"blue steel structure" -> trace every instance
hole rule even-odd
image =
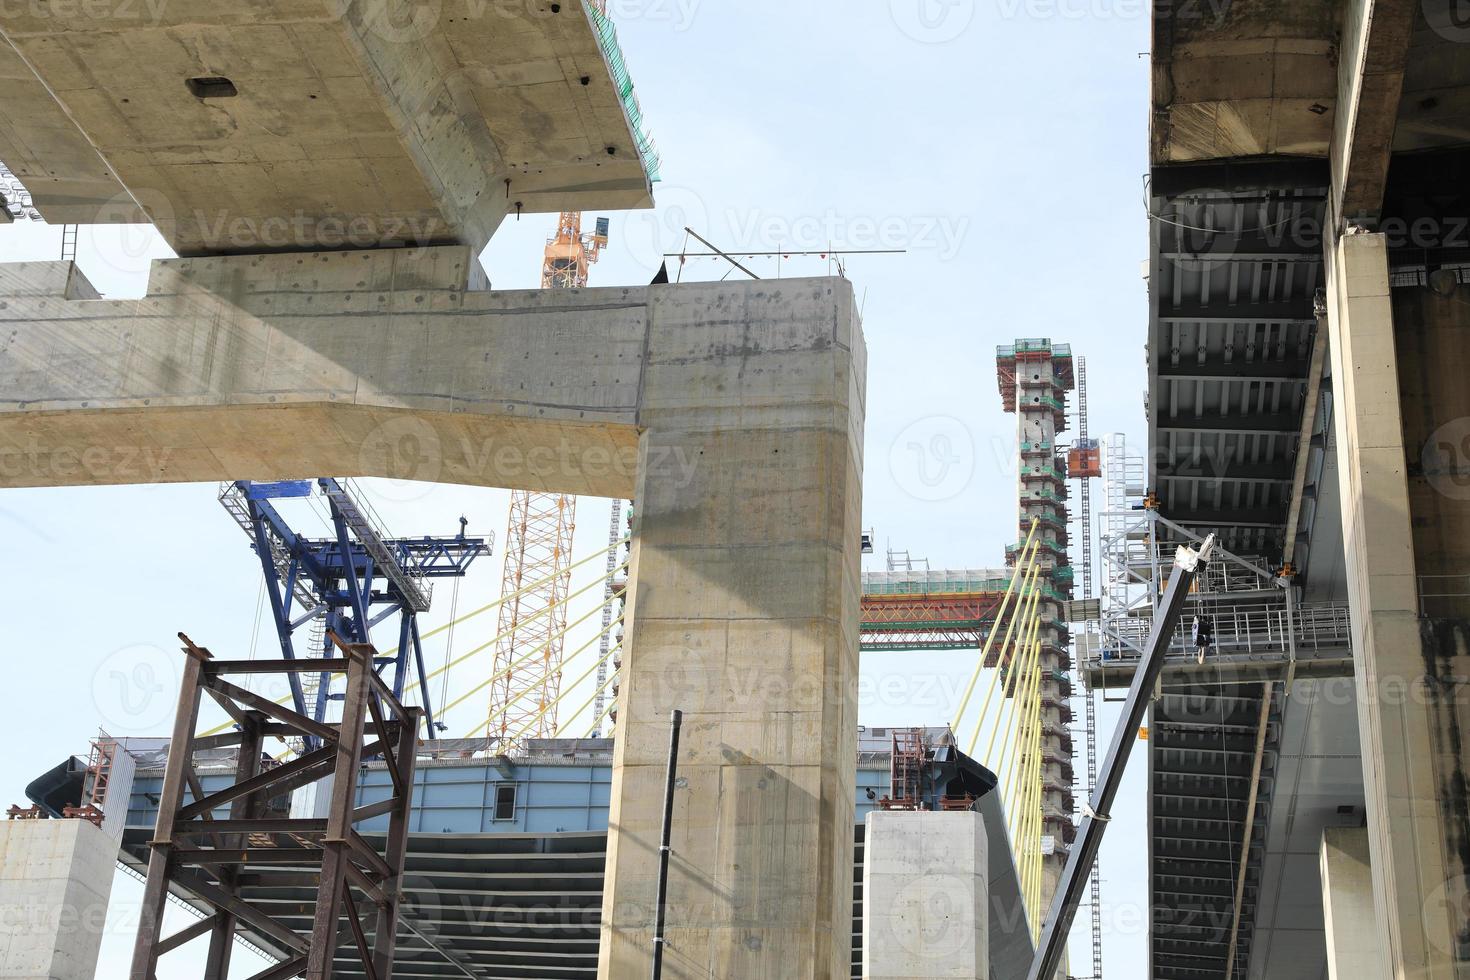
[[[491,550],[493,538],[466,537],[467,521],[461,516],[459,535],[448,537],[386,538],[345,480],[326,479],[266,483],[239,481],[221,486],[220,501],[250,537],[264,575],[265,589],[283,658],[333,657],[333,644],[328,634],[334,632],[348,642],[370,643],[372,629],[397,616],[396,654],[378,658],[375,666],[396,697],[402,698],[411,678],[417,683],[428,739],[442,726],[434,718],[417,615],[429,608],[432,596],[429,579],[462,577],[475,559]],[[317,490],[327,505],[334,534],[332,538],[310,538],[296,532],[277,508],[276,500],[311,497]],[[329,702],[342,696],[331,691],[332,675],[325,671],[316,675],[316,687],[310,690],[294,672],[288,675],[295,711],[320,722],[326,721]],[[305,643],[296,640],[302,626],[311,626]],[[306,748],[316,748],[318,740],[310,736]]]

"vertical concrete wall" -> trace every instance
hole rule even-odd
[[[978,812],[939,812],[873,811],[867,816],[863,887],[864,891],[862,980],[979,980],[990,977],[988,942],[988,853],[983,819]]]
[[[1412,525],[1395,325],[1390,295],[1386,238],[1381,235],[1345,235],[1329,250],[1328,293],[1343,530],[1356,668],[1359,719],[1378,941],[1370,969],[1395,978],[1455,976],[1456,947],[1465,932],[1465,850],[1449,848],[1446,833],[1460,822],[1450,814],[1457,806],[1463,818],[1463,782],[1455,789],[1459,747],[1452,725],[1458,710],[1432,706],[1451,693],[1438,685],[1421,636],[1416,569],[1416,536]]]
[[[118,851],[118,843],[93,824],[83,820],[36,820],[0,822],[0,978],[7,980],[94,980]]]
[[[1320,849],[1320,864],[1323,910],[1327,951],[1328,980],[1386,980],[1388,974],[1376,969],[1380,959],[1376,953],[1377,937],[1367,830],[1351,828],[1329,828],[1324,831]]]
[[[649,968],[670,709],[685,711],[674,818],[665,979],[832,980],[850,975],[860,540],[864,350],[849,289],[787,281],[733,295],[716,291],[653,291],[630,589],[628,642],[619,697],[599,978],[613,980],[646,975]],[[670,474],[674,459],[687,461],[687,470]]]

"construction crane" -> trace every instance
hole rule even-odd
[[[251,540],[264,576],[264,587],[282,656],[286,660],[314,657],[332,659],[335,649],[332,634],[354,642],[371,643],[373,627],[397,617],[397,646],[392,655],[373,665],[397,699],[415,687],[425,717],[425,737],[436,737],[435,707],[430,697],[418,616],[431,608],[433,579],[462,579],[472,562],[492,549],[493,537],[468,537],[463,517],[458,536],[398,538],[389,536],[359,490],[348,480],[326,478],[262,483],[241,480],[220,485],[219,502]],[[288,673],[292,709],[319,725],[329,722],[329,702],[343,699],[333,688],[334,673],[323,671],[309,674]],[[314,539],[295,531],[279,505],[294,498],[328,511],[333,536]],[[307,737],[302,748],[317,748],[315,739]]]
[[[575,527],[576,499],[574,495],[518,490],[512,493],[503,567],[502,596],[510,596],[500,606],[489,712],[493,721],[486,734],[501,752],[508,752],[520,739],[553,737],[558,727],[557,714],[571,572],[571,547]],[[597,218],[593,233],[583,233],[581,212],[561,212],[555,236],[549,239],[545,249],[541,285],[543,289],[583,288],[588,284],[590,269],[608,243],[609,219]]]

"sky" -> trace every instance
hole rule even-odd
[[[1091,434],[1124,432],[1141,447],[1144,423],[1147,226],[1142,201],[1148,103],[1148,4],[1134,0],[749,0],[609,0],[661,165],[655,211],[611,214],[611,243],[591,275],[595,287],[647,284],[664,254],[686,248],[686,225],[729,251],[899,250],[843,259],[861,304],[869,356],[863,512],[879,546],[864,568],[881,571],[889,545],[943,568],[997,568],[1016,533],[1014,418],[1003,414],[994,376],[995,347],[1019,337],[1051,337],[1087,359]],[[166,734],[178,678],[177,630],[229,656],[267,655],[274,636],[262,616],[260,572],[244,535],[219,506],[214,485],[0,491],[0,531],[12,557],[0,570],[15,654],[5,731],[20,750],[0,756],[0,804],[23,801],[25,783],[86,745],[100,727],[116,735]],[[1131,766],[1102,853],[1105,971],[1115,977],[1146,975],[1143,754]],[[865,655],[859,721],[874,726],[947,723],[975,658],[957,653]],[[365,480],[364,493],[394,534],[453,534],[463,514],[472,534],[505,535],[506,491]],[[82,227],[78,263],[106,296],[140,296],[151,260],[172,254],[149,228]],[[529,215],[506,221],[481,258],[496,288],[534,288],[554,216]],[[98,978],[125,976],[141,886],[119,874]],[[500,542],[458,588],[441,582],[428,628],[500,594]],[[24,223],[0,227],[0,262],[57,258],[61,229]],[[580,502],[574,556],[589,556],[607,542],[608,502]],[[745,260],[761,277],[822,275],[834,271],[832,258]],[[451,654],[461,656],[495,636],[493,612],[457,628]],[[488,651],[452,672],[451,698],[490,674]],[[699,259],[672,270],[687,281],[740,275],[719,260]],[[474,697],[447,717],[453,736],[484,720],[485,702]],[[192,949],[161,963],[158,980],[197,976]],[[564,716],[591,696],[590,681],[567,696]],[[232,975],[246,978],[260,964],[241,950]],[[591,709],[566,720],[568,735],[591,726]],[[442,635],[427,644],[431,667],[447,656]],[[1109,742],[1116,713],[1103,705],[1101,744]],[[573,589],[598,578],[596,560],[580,569]],[[567,664],[569,678],[590,667],[590,650]],[[1088,948],[1084,927],[1074,934],[1073,950]],[[590,637],[573,630],[569,650]],[[573,606],[573,619],[597,605]]]

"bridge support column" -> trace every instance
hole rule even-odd
[[[651,951],[661,809],[671,709],[684,711],[673,828],[664,977],[834,980],[850,975],[852,857],[861,517],[863,354],[849,309],[826,319],[823,337],[785,328],[745,333],[738,354],[714,355],[730,339],[723,317],[751,317],[785,288],[731,307],[680,308],[673,294],[650,308],[650,356],[644,405],[624,677],[619,694],[599,977],[614,980],[646,974]]]
[[[1406,376],[1395,341],[1395,311],[1389,281],[1386,237],[1378,234],[1348,234],[1328,249],[1328,300],[1344,543],[1351,612],[1370,854],[1378,941],[1371,952],[1380,959],[1358,969],[1396,978],[1451,978],[1465,948],[1467,876],[1464,802],[1454,788],[1462,783],[1463,695],[1443,682],[1441,665],[1422,629],[1418,597],[1415,524],[1408,475],[1409,459],[1419,460],[1419,444],[1406,446],[1406,414],[1400,382]]]
[[[1367,830],[1354,828],[1329,828],[1324,832],[1320,848],[1321,888],[1326,936],[1328,980],[1386,980],[1388,975],[1373,968],[1379,959],[1376,953],[1378,943]]]

